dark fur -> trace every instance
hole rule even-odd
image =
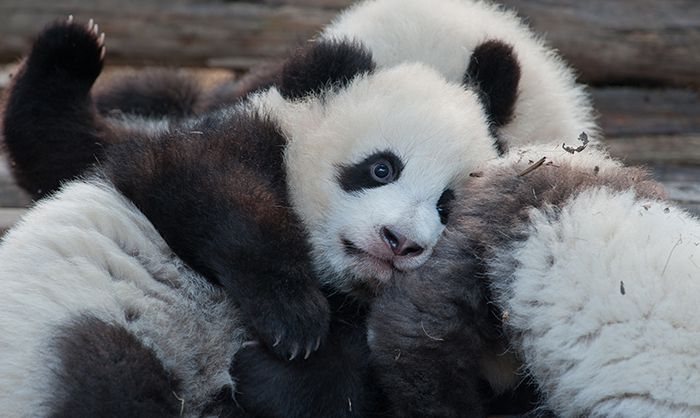
[[[91,89],[103,67],[97,35],[89,31],[85,24],[62,22],[51,25],[39,35],[29,55],[20,67],[8,91],[3,118],[3,130],[4,144],[12,163],[13,172],[18,184],[36,198],[48,195],[59,187],[60,183],[77,177],[104,156],[106,148],[127,138],[134,133],[113,122],[112,118],[126,115],[177,120],[192,115],[202,107],[206,98],[193,78],[172,70],[152,70],[119,77],[104,84],[91,95]]]
[[[283,363],[264,347],[259,345],[242,348],[237,354],[232,370],[239,392],[236,398],[245,411],[254,411],[256,415],[275,417],[353,417],[382,416],[386,410],[386,402],[370,366],[369,348],[367,344],[365,319],[367,307],[341,294],[329,296],[332,309],[332,319],[328,340],[311,358]]]
[[[527,165],[523,163],[488,168],[478,177],[470,178],[468,184],[460,190],[445,235],[438,244],[431,259],[417,272],[409,274],[380,297],[374,305],[368,324],[373,336],[370,340],[373,362],[387,395],[400,416],[485,416],[485,402],[491,396],[482,381],[483,375],[479,362],[485,352],[501,353],[507,344],[501,329],[501,313],[489,304],[492,281],[502,279],[501,272],[492,271],[489,263],[499,251],[507,250],[512,244],[527,238],[530,210],[551,205],[556,208],[585,189],[602,186],[620,191],[634,189],[640,198],[659,198],[664,196],[659,185],[650,180],[646,172],[636,168],[622,168],[602,171],[561,165],[544,165],[524,176],[519,175]],[[533,408],[537,399],[534,386],[524,381],[515,394],[508,393],[491,401],[491,413],[513,413],[513,407],[519,407],[521,413]],[[545,416],[546,411],[536,410],[532,416]]]
[[[112,77],[106,85],[101,85],[96,89],[94,99],[99,113],[103,115],[114,116],[121,114],[141,116],[147,118],[171,118],[180,119],[194,115],[205,98],[202,90],[197,80],[192,76],[179,71],[166,69],[144,70],[135,73]]]
[[[302,48],[288,60],[279,76],[279,80],[276,84],[282,96],[288,99],[299,99],[315,92],[319,92],[330,87],[343,88],[357,75],[369,73],[373,71],[375,67],[371,53],[360,44],[347,41],[323,41],[315,41],[312,47]]]
[[[221,108],[237,102],[254,93],[276,86],[285,99],[300,99],[310,94],[319,92],[332,88],[344,88],[356,75],[373,72],[375,68],[371,53],[359,43],[347,41],[318,40],[314,46],[301,46],[285,60],[259,66],[253,69],[236,83],[220,85],[214,91],[209,100],[209,109]]]
[[[486,112],[495,128],[501,127],[512,120],[518,93],[518,89],[521,73],[520,65],[512,46],[497,40],[489,40],[476,47],[471,56],[469,65],[463,81],[468,85],[473,84],[477,87]],[[497,145],[501,154],[505,152],[505,144],[498,142]]]
[[[17,183],[35,197],[40,197],[56,189],[61,181],[76,177],[86,167],[94,163],[96,156],[101,155],[103,144],[110,142],[111,131],[96,114],[89,90],[102,69],[97,37],[86,28],[76,24],[60,23],[47,28],[37,39],[30,54],[21,66],[11,85],[4,113],[3,134]]]
[[[370,340],[373,365],[397,416],[426,417],[486,417],[484,401],[490,394],[481,379],[480,363],[482,352],[490,348],[488,342],[497,339],[496,327],[489,318],[488,294],[478,275],[479,263],[467,248],[455,247],[440,247],[424,267],[403,277],[383,293],[374,304],[368,325],[372,336]]]
[[[169,375],[153,352],[121,326],[109,324],[90,316],[75,318],[71,324],[60,329],[53,343],[61,364],[54,371],[55,379],[52,383],[53,390],[49,404],[53,418],[106,417],[120,418],[125,417],[179,417],[180,403],[176,396],[179,391],[179,382]]]
[[[220,109],[236,103],[254,93],[266,90],[279,82],[279,76],[285,63],[284,59],[276,62],[262,64],[253,68],[234,83],[223,83],[215,87],[211,93],[207,95],[205,109],[210,110]]]

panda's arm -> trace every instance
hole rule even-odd
[[[56,190],[61,182],[75,177],[95,162],[96,158],[102,154],[102,148],[112,134],[96,112],[90,94],[91,87],[102,70],[104,47],[95,27],[68,21],[51,25],[39,35],[29,55],[20,66],[9,89],[3,117],[3,129],[4,143],[11,159],[13,170],[19,184],[35,197],[40,197]]]
[[[103,172],[149,219],[175,253],[192,267],[210,280],[225,287],[231,297],[239,306],[247,322],[256,334],[279,355],[288,358],[307,355],[316,349],[327,333],[329,317],[328,304],[311,271],[305,234],[287,202],[282,171],[282,138],[273,124],[265,119],[252,115],[243,114],[234,119],[214,120],[212,115],[194,125],[156,139],[139,139],[112,147],[102,167]]]

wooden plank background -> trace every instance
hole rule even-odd
[[[247,69],[251,63],[277,58],[299,42],[308,39],[341,8],[352,3],[348,0],[270,0],[244,1],[182,0],[4,0],[0,4],[0,60],[12,60],[22,55],[30,44],[31,38],[48,22],[72,14],[83,19],[94,18],[109,37],[109,58],[111,63],[189,66],[227,66]],[[657,85],[700,86],[700,1],[689,0],[502,0],[504,4],[518,10],[538,32],[543,33],[581,73],[582,81],[598,84],[626,84],[630,82]]]
[[[667,187],[671,196],[692,210],[700,210],[700,0],[503,0],[504,5],[515,9],[577,69],[583,82],[591,84],[591,93],[612,152],[630,163],[649,165],[655,174]],[[245,71],[256,64],[277,58],[312,36],[342,8],[353,2],[349,0],[1,0],[0,5],[0,89],[7,84],[14,63],[28,50],[33,38],[47,23],[71,14],[81,19],[95,18],[107,35],[109,67],[173,66],[189,67],[205,74],[210,70]],[[29,199],[13,185],[6,166],[0,159],[0,206],[8,209],[0,209],[0,227],[12,222]]]

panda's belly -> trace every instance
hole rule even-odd
[[[218,388],[233,383],[228,373],[230,362],[243,337],[234,309],[221,290],[213,287],[171,254],[167,246],[143,215],[107,184],[99,181],[73,182],[55,197],[39,203],[5,238],[0,247],[0,394],[0,408],[5,416],[45,416],[48,412],[47,396],[60,396],[60,373],[64,360],[57,344],[58,340],[71,337],[87,318],[122,328],[153,352],[164,368],[186,383],[178,397],[185,400],[185,415],[197,408]],[[84,355],[91,356],[91,351],[86,349]]]

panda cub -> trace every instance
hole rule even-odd
[[[451,84],[426,66],[411,63],[377,71],[368,51],[350,42],[316,42],[288,59],[278,86],[237,105],[157,130],[136,131],[106,150],[94,173],[68,185],[33,210],[0,244],[0,278],[6,291],[0,295],[3,355],[0,359],[0,406],[12,416],[41,415],[75,416],[96,414],[173,416],[173,411],[193,417],[211,410],[238,413],[226,391],[234,388],[230,373],[259,363],[229,362],[245,337],[262,341],[263,354],[291,359],[307,358],[321,346],[331,349],[307,372],[307,398],[289,397],[273,391],[252,393],[251,405],[272,395],[273,414],[361,415],[367,413],[372,380],[367,369],[353,372],[358,358],[366,362],[362,304],[402,272],[415,270],[428,260],[449,216],[453,192],[480,163],[497,155],[480,96],[469,86]],[[101,69],[103,43],[93,28],[71,21],[51,26],[41,34],[15,80],[6,114],[6,131],[23,127],[66,150],[70,136],[95,139],[102,122],[88,94]],[[329,310],[334,313],[334,325],[358,324],[350,342],[358,347],[356,357],[333,357],[333,347],[345,347],[343,341],[321,345],[329,326]],[[298,400],[315,402],[314,409]],[[320,379],[312,372],[326,371]]]
[[[663,188],[639,168],[624,167],[601,151],[588,148],[573,155],[556,146],[539,146],[513,151],[503,159],[494,160],[459,189],[444,238],[436,246],[431,260],[379,296],[369,320],[369,344],[381,382],[394,386],[387,394],[402,415],[462,416],[472,401],[461,390],[475,381],[469,371],[479,367],[491,376],[511,363],[508,353],[483,350],[503,328],[502,343],[522,359],[524,372],[530,376],[541,391],[541,414],[551,411],[554,416],[681,417],[699,416],[700,404],[696,395],[700,389],[698,326],[690,315],[700,295],[697,285],[700,221],[663,200]],[[532,170],[543,156],[548,162]]]

